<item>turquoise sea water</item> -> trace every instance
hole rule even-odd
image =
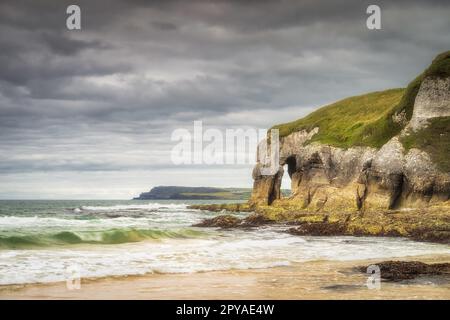
[[[250,230],[224,230],[213,228],[196,228],[191,226],[203,219],[215,216],[217,213],[188,209],[187,205],[194,203],[210,203],[219,201],[190,201],[186,200],[154,201],[91,201],[69,200],[65,201],[0,201],[0,284],[9,284],[60,281],[66,279],[68,270],[77,269],[82,277],[95,277],[152,273],[196,272],[200,271],[257,268],[264,268],[287,265],[297,262],[323,259],[344,260],[406,256],[441,253],[450,253],[450,247],[446,245],[413,242],[406,239],[354,237],[297,237],[283,232],[286,227],[282,226],[263,227]],[[236,216],[244,217],[246,213],[237,213]]]
[[[186,238],[199,236],[205,232],[189,227],[194,223],[210,215],[196,210],[185,209],[190,201],[166,201],[162,200],[157,202],[145,201],[120,201],[102,200],[92,201],[62,200],[60,201],[0,201],[0,249],[26,249],[81,244],[116,244],[141,241],[147,239],[178,238]],[[196,203],[208,203],[208,201],[196,201]]]

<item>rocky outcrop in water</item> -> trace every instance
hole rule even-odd
[[[437,276],[444,277],[450,280],[450,263],[446,263],[428,264],[418,261],[385,261],[374,264],[380,268],[380,275],[381,279],[388,281],[396,281],[409,280],[414,279],[421,276]],[[357,268],[361,272],[366,273],[368,266],[364,266]]]
[[[238,227],[241,223],[241,219],[238,218],[232,215],[221,215],[213,218],[207,219],[206,219],[199,223],[192,225],[195,227],[218,227],[226,229],[230,228],[234,228]]]
[[[234,228],[249,228],[261,226],[274,223],[274,221],[269,219],[263,215],[259,214],[251,214],[245,218],[242,219],[232,215],[228,214],[223,214],[225,215],[220,215],[213,218],[205,219],[199,223],[192,225],[195,227],[212,227],[225,229]]]
[[[450,173],[437,165],[432,159],[432,154],[419,148],[405,149],[401,139],[428,127],[434,119],[448,119],[450,115],[450,77],[429,76],[424,78],[416,95],[412,115],[408,121],[404,112],[393,114],[393,120],[403,124],[403,129],[380,148],[357,146],[346,148],[341,148],[317,142],[310,143],[311,138],[320,131],[319,126],[309,130],[296,131],[280,139],[279,148],[280,159],[278,171],[272,175],[263,175],[260,169],[270,164],[264,159],[259,159],[253,171],[254,186],[250,204],[255,207],[262,205],[270,205],[282,198],[280,193],[281,179],[285,173],[283,167],[287,165],[287,173],[290,177],[292,194],[289,201],[298,203],[302,209],[312,211],[331,211],[335,210],[354,211],[364,211],[406,208],[422,208],[434,205],[449,204],[450,194]],[[435,139],[448,139],[448,127],[445,132],[437,133]],[[450,158],[450,150],[437,150],[444,153]],[[260,143],[260,148],[266,145]]]

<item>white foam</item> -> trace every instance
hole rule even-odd
[[[77,215],[55,216],[0,216],[0,234],[5,231],[20,231],[20,234],[29,233],[45,233],[56,230],[67,231],[97,230],[115,228],[164,228],[174,227],[178,228],[187,226],[200,221],[208,215],[198,211],[167,209],[161,208],[155,212],[151,212],[141,209],[131,212],[124,212],[117,210],[93,211],[88,211],[87,214],[92,215],[84,218]],[[109,214],[117,215],[111,218]]]
[[[153,203],[146,204],[139,204],[125,205],[103,206],[82,206],[81,209],[83,211],[114,211],[135,210],[146,210],[169,209],[186,209],[187,205],[185,204],[173,204]]]
[[[204,239],[168,239],[157,242],[145,242],[116,245],[92,245],[68,249],[24,250],[0,250],[0,284],[27,283],[55,281],[65,281],[67,266],[78,266],[82,277],[100,277],[104,276],[142,274],[155,272],[166,273],[182,273],[218,270],[264,268],[289,265],[295,262],[318,260],[351,260],[375,258],[392,258],[392,257],[450,253],[449,246],[429,243],[418,243],[402,239],[384,238],[322,237],[299,237],[268,230],[240,231],[225,231]]]

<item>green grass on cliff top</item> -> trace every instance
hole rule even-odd
[[[373,125],[383,123],[390,114],[393,109],[400,101],[404,93],[405,89],[394,89],[371,93],[363,95],[347,98],[322,108],[310,114],[304,118],[289,123],[276,126],[274,128],[279,130],[280,137],[286,136],[293,132],[301,130],[305,130],[309,131],[318,126],[320,131],[310,140],[339,147],[349,147],[357,145],[361,145],[378,146],[383,144],[381,138],[374,142],[372,130],[378,127]]]
[[[293,132],[304,130],[309,131],[319,126],[319,133],[315,134],[310,142],[318,142],[338,147],[345,148],[356,146],[365,146],[379,148],[400,132],[412,116],[414,102],[424,77],[450,77],[450,50],[437,56],[426,70],[409,84],[406,89],[393,89],[370,93],[345,99],[319,109],[305,117],[291,122],[274,126],[272,129],[279,129],[280,138],[286,136]],[[395,122],[392,116],[402,114],[406,121],[400,122]]]

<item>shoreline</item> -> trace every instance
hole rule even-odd
[[[282,224],[290,227],[289,233],[294,235],[331,236],[356,236],[395,237],[406,238],[417,241],[446,244],[450,244],[450,206],[433,206],[424,208],[372,211],[338,211],[334,212],[305,210],[297,200],[291,200],[283,198],[270,205],[252,205],[248,203],[210,204],[191,205],[187,207],[191,209],[204,210],[222,213],[213,219],[205,219],[196,226],[205,227],[238,228],[254,227],[269,224]],[[249,216],[243,219],[233,218],[229,213],[248,212]]]
[[[81,279],[81,288],[77,290],[68,290],[65,282],[36,283],[30,284],[0,286],[0,299],[147,299],[272,299],[446,299],[450,299],[450,279],[422,277],[412,281],[390,282],[381,281],[381,290],[368,289],[366,285],[367,275],[356,270],[356,267],[379,263],[385,259],[339,261],[323,260],[296,263],[288,266],[259,269],[212,271],[192,273],[136,275]],[[421,261],[427,263],[439,263],[450,262],[450,253],[446,254],[401,257],[388,259],[399,261]]]

